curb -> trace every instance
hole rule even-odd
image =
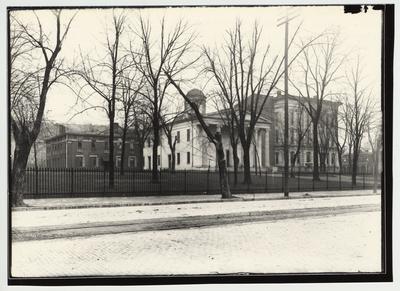
[[[256,196],[252,198],[242,197],[236,197],[229,199],[221,199],[223,198],[215,199],[196,200],[180,201],[158,202],[143,202],[109,203],[88,204],[74,205],[68,205],[46,206],[39,206],[15,207],[10,210],[15,211],[24,211],[47,210],[62,210],[73,209],[96,208],[123,207],[151,206],[170,205],[190,204],[197,203],[210,203],[237,202],[254,201],[277,200],[316,198],[328,198],[359,196],[363,196],[380,195],[380,193],[360,194],[362,193],[346,194],[338,194],[334,195],[330,194],[321,194],[313,195],[308,193],[299,195],[294,195],[290,197],[272,197],[278,193],[271,193],[271,197],[263,197],[257,198]],[[251,194],[237,194],[240,195],[253,195]]]

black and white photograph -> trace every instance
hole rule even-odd
[[[267,5],[194,5],[134,6],[15,6],[9,1],[5,11],[7,63],[3,70],[7,80],[4,141],[7,154],[1,169],[7,177],[3,195],[8,211],[8,281],[10,285],[81,285],[121,285],[203,283],[392,282],[392,137],[394,4],[347,5],[335,4]]]

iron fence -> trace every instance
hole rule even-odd
[[[186,170],[176,171],[164,170],[158,171],[157,180],[153,179],[151,171],[125,170],[123,174],[117,168],[114,173],[114,187],[109,186],[109,173],[101,169],[77,168],[28,168],[26,172],[25,189],[25,197],[30,198],[110,196],[130,196],[196,194],[220,194],[219,175],[218,171],[212,170],[205,171],[193,170]],[[363,173],[357,176],[357,185],[352,184],[351,175],[332,172],[326,172],[320,175],[320,181],[314,181],[311,172],[305,172],[297,171],[294,177],[289,177],[289,192],[305,191],[369,189],[373,188],[373,176]],[[246,193],[270,193],[283,192],[284,173],[258,172],[251,172],[251,183],[243,184],[244,172],[237,172],[237,183],[234,183],[234,172],[228,171],[229,183],[233,194]]]

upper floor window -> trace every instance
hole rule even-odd
[[[108,150],[109,148],[109,142],[107,140],[103,143],[105,143],[104,146],[105,150]]]
[[[151,146],[151,142],[150,138],[151,137],[147,138],[147,144],[149,148]]]
[[[180,131],[177,131],[176,138],[176,142],[179,143],[180,143]]]
[[[187,141],[190,141],[190,129],[187,129]]]
[[[91,141],[91,149],[94,150],[96,149],[96,141],[97,140],[93,139]]]
[[[78,140],[77,147],[78,151],[81,151],[82,149],[82,141],[80,140]]]

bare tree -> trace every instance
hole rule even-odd
[[[69,19],[62,28],[61,10],[53,10],[55,22],[55,35],[44,31],[40,18],[35,13],[36,25],[25,24],[17,18],[18,12],[10,12],[10,38],[9,57],[11,69],[9,73],[11,108],[11,127],[15,142],[11,178],[11,200],[12,206],[23,206],[23,192],[25,184],[25,171],[29,153],[39,134],[45,110],[48,93],[51,87],[56,83],[60,83],[63,77],[67,77],[70,72],[63,67],[63,59],[59,57],[63,43],[68,33],[73,17]]]
[[[339,110],[338,106],[334,106],[332,101],[330,110],[332,111],[334,117],[332,121],[332,125],[327,127],[328,131],[329,131],[330,137],[336,149],[338,155],[339,171],[341,174],[343,170],[343,157],[346,146],[349,139],[349,125],[346,121],[347,110],[348,108],[344,105],[340,107],[341,109]]]
[[[223,97],[228,105],[237,128],[239,138],[243,151],[244,177],[244,183],[251,183],[250,162],[250,147],[254,140],[255,127],[260,117],[263,113],[265,105],[272,91],[284,73],[283,67],[284,57],[278,60],[278,56],[273,56],[269,61],[270,49],[270,45],[263,49],[261,40],[262,30],[256,23],[253,28],[251,36],[248,41],[243,37],[244,33],[240,21],[237,21],[235,27],[227,32],[227,39],[222,48],[213,52],[208,48],[204,47],[203,52],[206,62],[204,70],[211,78],[221,92]],[[312,39],[301,48],[288,63],[289,67],[304,48],[310,45],[316,39]],[[299,26],[290,40],[289,47],[291,46],[300,27]]]
[[[214,134],[206,123],[196,103],[189,99],[185,93],[182,90],[179,84],[174,80],[172,75],[169,72],[165,71],[165,73],[168,79],[182,97],[189,105],[195,113],[196,117],[207,136],[208,140],[213,143],[216,148],[217,163],[219,168],[220,186],[222,198],[231,198],[231,193],[228,179],[227,174],[227,169],[222,139],[221,133],[218,131]]]
[[[370,123],[372,116],[374,105],[371,98],[371,91],[367,96],[367,87],[361,86],[362,78],[359,58],[358,57],[354,68],[346,75],[350,91],[348,96],[347,105],[349,109],[347,119],[352,150],[351,155],[352,181],[352,185],[356,185],[357,181],[358,165],[358,161],[360,153],[362,141]]]
[[[143,170],[144,168],[144,158],[143,154],[146,141],[148,137],[151,132],[151,127],[152,123],[147,111],[148,109],[147,100],[139,99],[137,103],[132,108],[132,124],[133,138],[137,145],[138,155],[138,169]]]
[[[221,92],[216,92],[214,100],[214,105],[216,108],[224,127],[228,130],[229,139],[232,150],[233,161],[234,173],[234,184],[236,185],[238,181],[238,175],[239,161],[238,150],[239,138],[235,121],[233,114],[229,107],[229,104],[227,104],[226,100]]]
[[[121,155],[120,174],[124,176],[124,164],[126,148],[126,144],[128,129],[132,124],[133,119],[132,114],[136,113],[133,109],[133,107],[140,104],[139,98],[143,86],[144,79],[142,78],[138,79],[137,72],[131,69],[123,71],[123,77],[121,87],[121,96],[119,101],[122,105],[122,114],[123,118],[122,127],[122,142]]]
[[[329,157],[329,151],[331,143],[331,135],[329,130],[328,128],[333,125],[332,124],[331,120],[329,120],[329,116],[328,114],[324,114],[324,118],[321,118],[320,122],[319,123],[318,133],[319,139],[319,150],[320,168],[324,172],[328,171],[327,170],[327,166]]]
[[[307,114],[303,106],[302,105],[300,100],[298,100],[296,110],[297,114],[296,121],[296,130],[295,128],[296,134],[296,140],[295,138],[296,146],[295,151],[293,156],[291,160],[291,177],[295,177],[294,169],[296,161],[300,160],[299,159],[300,151],[303,145],[303,142],[309,131],[311,124],[310,119],[306,118]]]
[[[180,105],[176,105],[178,106],[175,106],[176,112],[162,114],[160,117],[161,125],[165,135],[166,136],[168,145],[170,149],[171,155],[171,160],[169,161],[171,170],[175,172],[176,160],[176,144],[178,141],[177,137],[174,133],[174,127],[179,119],[183,117],[186,112],[187,111],[181,110]]]
[[[379,164],[380,160],[379,157],[381,152],[382,142],[381,138],[382,134],[382,130],[380,124],[375,124],[371,121],[368,125],[367,130],[369,144],[371,148],[372,152],[373,174],[373,180],[374,178],[373,187],[373,193],[377,193],[377,188],[379,172]]]
[[[165,75],[164,71],[173,76],[183,71],[195,61],[184,62],[183,59],[190,49],[195,36],[190,30],[188,25],[180,21],[175,26],[170,33],[167,31],[165,19],[161,20],[159,35],[152,34],[152,28],[149,21],[140,16],[138,26],[131,31],[139,38],[139,43],[136,47],[131,43],[130,49],[133,60],[135,66],[145,79],[149,89],[148,94],[143,95],[149,101],[152,125],[152,140],[153,138],[152,153],[153,158],[152,165],[152,181],[158,181],[158,169],[157,164],[158,148],[160,141],[161,122],[160,118],[167,89],[170,84],[169,80]]]
[[[291,80],[291,84],[295,87],[301,97],[305,98],[304,106],[312,121],[313,147],[313,180],[320,180],[319,175],[319,162],[318,160],[320,148],[318,130],[324,102],[330,94],[328,91],[330,85],[338,79],[338,72],[343,63],[345,58],[338,55],[338,34],[324,36],[323,42],[315,43],[311,46],[307,46],[302,52],[303,57],[299,64],[303,82],[300,86]]]
[[[85,82],[84,87],[89,87],[93,93],[102,98],[104,105],[91,105],[86,99],[81,100],[88,105],[84,110],[99,109],[104,110],[107,115],[109,122],[109,160],[108,164],[109,178],[109,187],[114,188],[114,138],[115,130],[114,125],[116,114],[116,103],[118,95],[117,90],[122,87],[123,75],[124,70],[128,65],[126,59],[126,55],[122,53],[120,40],[123,32],[126,18],[123,14],[117,15],[113,14],[112,38],[107,32],[106,43],[106,55],[98,60],[92,60],[90,56],[81,56],[82,68],[76,72]]]

